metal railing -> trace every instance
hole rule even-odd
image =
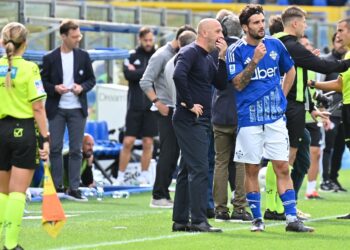
[[[0,18],[0,29],[9,21],[18,21],[26,24],[30,31],[30,39],[36,41],[29,44],[29,49],[47,50],[51,50],[59,45],[60,39],[56,31],[57,25],[48,26],[46,21],[32,23],[28,23],[28,16],[32,16],[52,18],[70,18],[84,20],[93,20],[97,22],[124,23],[128,24],[149,25],[153,25],[156,27],[178,27],[184,24],[190,24],[195,27],[201,18],[208,17],[214,17],[217,10],[222,8],[226,8],[236,11],[242,5],[236,4],[229,5],[225,4],[197,3],[179,3],[169,2],[165,3],[155,2],[137,2],[139,3],[110,1],[107,5],[105,1],[94,2],[86,1],[30,0],[0,0],[0,8],[2,11],[2,18]],[[85,32],[84,37],[81,43],[81,47],[88,49],[96,47],[117,47],[125,49],[133,49],[136,45],[137,41],[137,37],[135,33],[114,33],[103,31],[98,33],[94,32]],[[311,11],[310,15],[313,19],[308,21],[308,28],[307,33],[313,42],[315,47],[322,48],[329,44],[331,36],[335,30],[335,23],[326,21],[330,19],[329,8],[327,12],[317,11],[323,9],[307,6],[306,9]],[[173,38],[174,34],[170,28],[170,32],[159,32],[157,35],[158,42],[162,43]],[[265,5],[266,21],[270,15],[280,13],[282,6],[271,6]],[[344,12],[345,8],[337,8],[337,13],[333,13],[332,20],[337,16]],[[109,62],[107,69],[109,74],[117,70]],[[161,8],[151,8],[159,6],[164,6]]]

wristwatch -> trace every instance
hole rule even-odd
[[[224,61],[225,63],[226,59],[224,55],[224,57],[220,57],[219,55],[218,59]]]
[[[310,88],[314,89],[315,87],[316,82],[314,80],[310,80]]]
[[[49,142],[50,140],[50,139],[49,135],[45,136],[45,137],[41,135],[40,134],[40,138],[42,143]]]
[[[152,102],[152,103],[156,104],[155,103],[159,101],[159,98],[157,97],[153,99]]]

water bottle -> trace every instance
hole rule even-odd
[[[123,198],[129,198],[129,194],[130,196],[129,192],[125,191],[114,191],[112,195],[112,197],[116,199]]]
[[[103,184],[102,182],[97,182],[96,187],[96,196],[98,201],[102,201],[104,195],[104,191]]]

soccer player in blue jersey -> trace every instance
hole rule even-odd
[[[269,36],[265,36],[265,20],[263,9],[260,5],[254,5],[248,4],[241,12],[239,17],[242,28],[246,36],[228,48],[226,56],[229,79],[235,87],[238,113],[238,123],[239,129],[236,146],[234,161],[245,163],[246,169],[246,184],[247,200],[251,209],[254,219],[252,223],[251,231],[265,231],[260,206],[260,196],[258,180],[259,164],[262,158],[271,159],[277,178],[278,191],[284,206],[287,222],[286,231],[303,232],[313,232],[313,228],[307,227],[296,217],[296,207],[295,194],[289,172],[288,164],[289,154],[289,141],[285,118],[285,111],[287,102],[285,97],[292,86],[295,75],[294,63],[283,44],[278,40]],[[284,75],[282,85],[280,75]]]

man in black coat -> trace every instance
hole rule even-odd
[[[53,179],[57,192],[63,192],[63,167],[62,158],[63,138],[65,129],[67,126],[69,137],[69,186],[68,195],[70,199],[78,201],[88,201],[78,189],[80,181],[80,169],[82,162],[82,155],[81,151],[86,119],[88,115],[87,94],[95,85],[95,79],[90,58],[87,52],[77,48],[82,37],[78,24],[70,20],[61,22],[60,31],[62,42],[61,46],[44,56],[43,61],[43,67],[41,75],[45,90],[47,93],[46,110],[49,123],[49,129],[51,138],[50,159]]]

